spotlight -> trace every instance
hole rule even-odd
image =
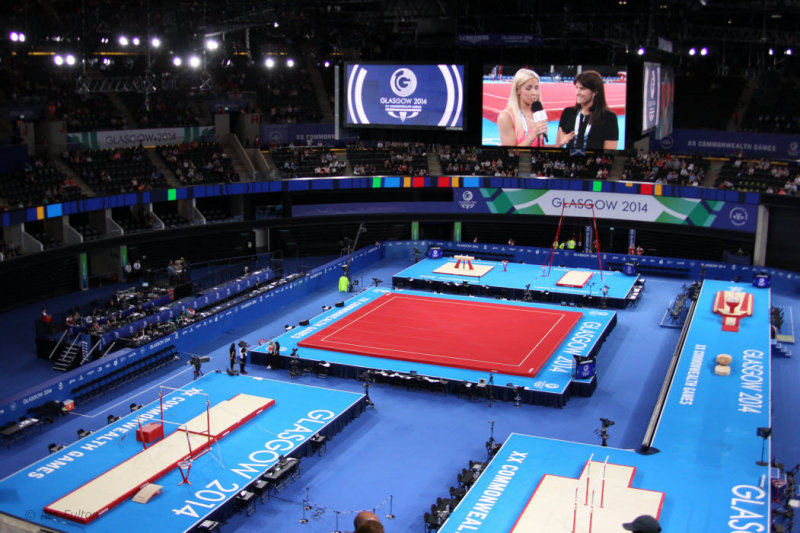
[[[772,48],[771,47],[768,51],[768,55],[773,56],[774,54],[774,49]]]
[[[688,53],[691,57],[692,56],[696,55],[696,49],[697,48],[694,47],[690,48]]]
[[[64,64],[64,58],[60,55],[55,55],[53,58],[54,65],[61,66]]]
[[[640,57],[641,56],[645,54],[645,50],[644,47],[639,47],[637,51],[637,53]]]
[[[791,56],[793,52],[791,48],[787,48],[784,53],[786,55]],[[23,35],[22,37],[21,35],[21,40],[23,40],[25,39],[22,39]]]
[[[107,57],[103,57],[101,61],[102,65],[109,66],[112,64],[111,59]]]
[[[326,60],[325,62],[324,60],[324,67],[326,68],[330,67],[330,61]]]
[[[193,68],[197,68],[200,66],[201,62],[200,58],[198,56],[194,55],[189,58],[189,66]]]
[[[267,68],[273,68],[275,64],[275,62],[273,58],[271,57],[267,57],[264,62],[264,63]]]
[[[177,67],[180,67],[182,64],[182,60],[179,56],[175,56],[172,61],[173,65]]]
[[[19,34],[16,32],[12,31],[9,35],[9,39],[14,42],[18,42],[19,40]]]
[[[70,54],[69,54],[65,57],[65,61],[67,65],[71,66],[75,64],[76,63],[76,59],[74,55]]]
[[[295,63],[293,59],[292,58],[288,58],[286,62],[286,66],[290,68],[294,67]]]
[[[161,45],[161,40],[157,37],[153,37],[150,42],[151,46],[154,48],[159,48]]]
[[[141,42],[140,38],[138,37],[133,37],[131,41],[134,46],[139,46]]]
[[[274,29],[279,27],[279,22],[275,21],[273,24]]]
[[[125,36],[121,36],[118,38],[118,42],[121,46],[125,47],[128,46],[129,42],[128,38]]]
[[[701,56],[705,56],[708,54],[708,50],[706,47],[702,47],[704,48],[701,48],[700,53]]]
[[[213,39],[210,39],[206,40],[205,45],[206,49],[210,51],[214,51],[218,49],[219,47],[219,42]]]

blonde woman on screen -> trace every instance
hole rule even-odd
[[[500,137],[500,143],[504,146],[520,146],[527,147],[543,145],[543,137],[547,131],[547,119],[534,121],[534,111],[542,109],[540,87],[540,79],[538,74],[530,69],[522,68],[515,73],[512,82],[512,86],[507,105],[498,115],[497,121]]]

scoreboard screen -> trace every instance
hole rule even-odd
[[[464,65],[448,64],[369,64],[356,63],[346,65],[345,127],[378,127],[440,129],[451,131],[461,131],[464,127],[464,108],[465,98]]]

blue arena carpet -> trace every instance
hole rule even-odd
[[[680,332],[676,329],[658,327],[665,308],[688,280],[650,277],[639,304],[618,311],[618,324],[601,349],[611,356],[598,358],[598,387],[591,398],[574,398],[562,409],[500,402],[472,401],[450,395],[414,391],[383,385],[373,386],[369,393],[375,405],[328,443],[326,454],[304,459],[301,477],[249,516],[239,513],[228,518],[223,531],[322,532],[351,529],[355,511],[374,508],[381,518],[391,512],[396,518],[383,520],[388,532],[423,532],[423,513],[456,482],[456,475],[472,460],[487,460],[485,444],[491,435],[502,443],[513,433],[597,447],[601,416],[616,421],[610,430],[609,447],[628,451],[639,448]],[[126,414],[130,403],[148,404],[156,399],[159,382],[172,387],[184,386],[192,381],[191,367],[172,365],[86,405],[81,416],[67,417],[5,450],[0,465],[0,476],[7,476],[46,457],[48,443],[75,443],[77,429],[103,430],[107,414]],[[255,346],[258,339],[278,337],[286,332],[283,326],[320,315],[323,305],[332,305],[342,298],[334,286],[264,315],[260,320],[218,333],[218,338],[196,350],[213,357],[205,372],[227,368],[229,343],[243,339]],[[49,363],[35,358],[33,342],[33,325],[41,306],[31,306],[3,315],[0,330],[8,349],[3,351],[4,372],[0,376],[3,391],[20,390],[52,377]],[[772,455],[790,468],[800,461],[800,431],[794,421],[794,407],[800,399],[800,369],[795,358],[773,358],[772,363]],[[411,265],[411,260],[384,260],[370,269],[353,273],[362,281],[376,278],[385,280]],[[363,392],[363,384],[355,380],[332,378],[322,379],[306,373],[295,382],[357,393]],[[798,330],[797,293],[772,291],[772,304],[794,309],[794,330]],[[720,458],[698,438],[692,461],[713,466]],[[286,371],[271,371],[250,365],[250,375],[291,382]],[[69,306],[75,295],[43,303],[53,310]],[[313,509],[305,513],[308,524],[299,523],[304,516],[303,501],[307,498]],[[0,509],[4,509],[10,495],[5,490],[0,492]],[[707,420],[709,427],[725,428],[715,419]],[[100,297],[93,294],[79,294],[80,298]],[[758,483],[759,479],[746,479],[747,483]]]

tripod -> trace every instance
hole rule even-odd
[[[494,400],[493,395],[493,387],[494,383],[493,378],[493,374],[491,371],[489,375],[488,387],[489,403],[489,407],[491,408]]]
[[[522,301],[527,302],[533,302],[532,294],[531,293],[530,288],[530,284],[525,285],[525,292],[524,290]]]
[[[372,401],[369,395],[369,391],[371,384],[371,375],[369,371],[368,371],[363,374],[364,384],[364,388],[366,403],[366,405],[374,409],[375,405]]]

